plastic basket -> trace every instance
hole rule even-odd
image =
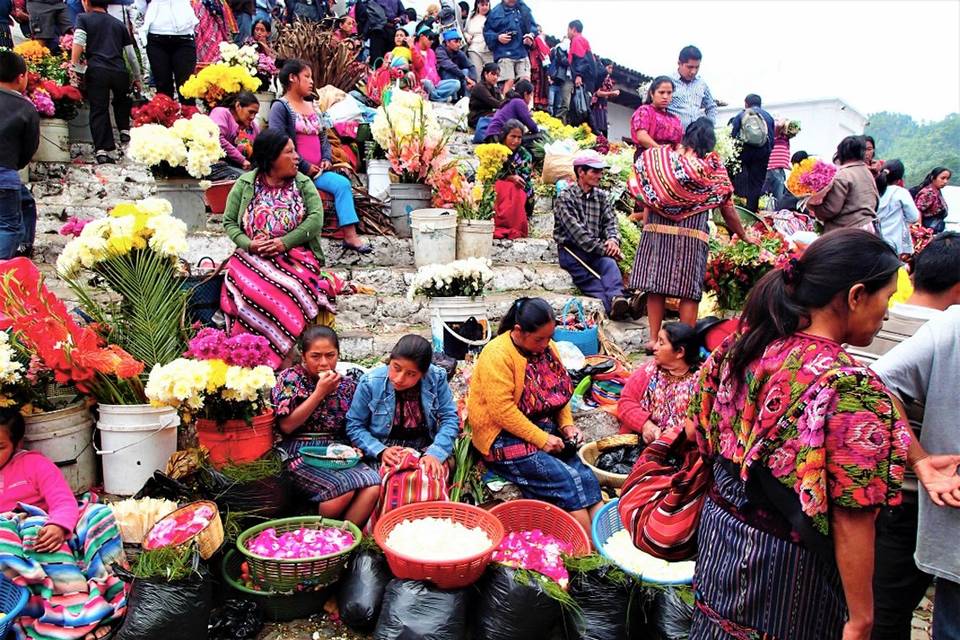
[[[198,501],[186,505],[173,511],[157,521],[144,536],[143,550],[150,550],[156,547],[146,545],[146,541],[150,538],[150,533],[162,522],[169,519],[174,519],[183,512],[195,510],[201,506],[206,505],[213,509],[214,514],[207,526],[192,537],[182,542],[179,546],[185,545],[192,540],[196,540],[200,556],[205,560],[211,558],[222,545],[224,541],[224,529],[217,505],[212,501]]]
[[[0,575],[0,639],[5,638],[12,625],[25,606],[28,599],[29,593],[27,589],[17,585]]]
[[[389,512],[377,522],[374,534],[377,543],[384,552],[389,566],[394,576],[400,579],[421,580],[429,581],[442,589],[451,589],[469,586],[481,577],[490,561],[493,552],[500,544],[504,535],[504,528],[499,519],[491,513],[470,505],[452,502],[421,502],[402,506]],[[394,527],[406,520],[422,519],[427,517],[446,518],[470,528],[478,527],[484,530],[492,542],[491,546],[482,552],[462,559],[443,561],[430,561],[413,558],[397,553],[387,546],[386,539]]]
[[[352,468],[360,462],[361,458],[359,454],[353,458],[338,458],[326,457],[327,453],[328,445],[320,445],[318,446],[307,446],[299,448],[299,453],[302,458],[304,463],[315,468],[340,470]]]
[[[315,516],[303,516],[268,521],[246,530],[237,538],[237,547],[248,563],[251,576],[257,583],[271,590],[281,592],[291,591],[301,585],[316,587],[328,586],[338,580],[352,553],[361,540],[361,531],[352,523]],[[263,558],[252,553],[246,546],[246,541],[269,528],[275,529],[278,534],[304,528],[320,529],[333,528],[344,529],[354,537],[354,543],[340,552],[316,558],[296,559],[283,559]]]
[[[272,622],[286,622],[296,619],[306,618],[321,612],[327,598],[316,591],[296,591],[286,594],[269,591],[260,591],[248,588],[240,580],[241,566],[245,558],[233,548],[224,557],[221,569],[224,580],[240,599],[255,602],[266,619]]]
[[[555,506],[539,500],[520,499],[502,503],[492,508],[489,512],[500,520],[506,533],[537,529],[569,545],[572,556],[582,556],[590,553],[590,542],[586,533],[580,525],[570,514]]]
[[[628,476],[625,474],[616,474],[605,471],[595,466],[594,465],[600,453],[598,447],[597,442],[589,442],[579,449],[577,453],[582,462],[592,471],[601,485],[619,488],[623,486]]]
[[[593,542],[595,547],[601,556],[616,564],[616,560],[607,554],[603,545],[611,536],[624,528],[618,510],[619,498],[610,502],[600,509],[592,521],[591,532]],[[642,576],[624,567],[619,567],[625,572],[645,582],[667,585],[687,585],[692,583],[692,578],[678,581],[651,580],[649,576]]]

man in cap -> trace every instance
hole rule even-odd
[[[460,85],[459,92],[454,99],[458,99],[465,96],[475,83],[473,79],[475,72],[474,68],[467,56],[461,49],[462,43],[462,35],[455,29],[448,29],[442,34],[443,44],[436,52],[436,63],[441,80],[456,80]]]
[[[598,187],[604,170],[609,166],[596,151],[588,150],[579,152],[574,160],[575,183],[560,193],[554,206],[555,229],[554,235],[558,248],[560,266],[570,274],[575,284],[584,294],[601,300],[609,317],[614,320],[624,320],[629,310],[629,304],[624,296],[623,279],[617,261],[622,258],[618,220],[608,194]]]

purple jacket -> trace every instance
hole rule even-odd
[[[237,137],[240,131],[239,126],[229,109],[222,107],[216,107],[210,113],[210,118],[216,123],[220,130],[220,143],[226,155],[225,161],[241,168],[247,159],[235,145]],[[254,122],[250,124],[254,139],[259,132],[258,125]]]
[[[523,123],[527,128],[529,133],[535,134],[539,132],[537,125],[532,118],[530,111],[526,103],[520,98],[515,98],[508,101],[496,111],[486,130],[486,134],[487,138],[493,137],[498,138],[501,134],[505,123],[511,119],[516,119]]]

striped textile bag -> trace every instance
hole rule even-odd
[[[443,466],[443,475],[439,477],[429,473],[420,466],[420,457],[412,451],[407,451],[401,462],[391,467],[385,464],[381,465],[381,489],[377,504],[368,521],[364,532],[372,535],[377,521],[388,512],[401,506],[414,503],[449,500],[449,491],[447,481],[447,467]]]
[[[682,427],[667,432],[645,448],[623,486],[618,509],[624,527],[630,532],[635,546],[656,557],[669,561],[689,560],[696,555],[696,534],[702,504],[711,483],[711,475],[700,456],[696,443],[688,441]]]

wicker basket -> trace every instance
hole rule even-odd
[[[284,594],[271,591],[260,591],[248,588],[239,580],[244,557],[233,548],[225,554],[222,565],[222,575],[224,580],[239,598],[256,603],[266,619],[272,622],[285,622],[309,617],[322,611],[327,599],[322,592],[312,591],[303,591]]]
[[[640,438],[638,434],[632,433],[620,434],[607,437],[601,439],[596,442],[599,454],[608,450],[624,446],[637,446],[640,442]]]
[[[586,444],[578,450],[578,455],[583,463],[592,470],[601,485],[619,488],[625,483],[628,476],[625,474],[616,474],[605,471],[594,466],[597,459],[600,454],[597,442],[591,442]]]
[[[280,592],[289,592],[301,585],[316,587],[326,586],[336,582],[346,565],[351,554],[361,540],[361,531],[352,523],[315,516],[301,516],[268,521],[246,530],[237,538],[237,548],[246,557],[252,578],[258,583],[268,589]],[[338,528],[348,531],[354,538],[354,543],[345,549],[333,554],[316,558],[292,559],[281,559],[265,558],[254,554],[246,547],[246,542],[263,531],[272,527],[279,534],[305,528],[316,529]]]
[[[490,512],[500,520],[506,533],[532,530],[537,529],[569,545],[572,556],[582,556],[590,553],[590,542],[586,533],[577,521],[569,514],[556,506],[537,500],[520,499],[506,502],[493,507]]]
[[[192,540],[196,541],[200,555],[205,561],[213,556],[222,545],[224,541],[224,529],[217,505],[211,501],[197,501],[186,505],[168,514],[156,522],[144,537],[143,550],[150,550],[155,547],[147,546],[146,542],[150,537],[150,533],[163,521],[169,519],[175,519],[178,514],[190,510],[194,510],[201,506],[206,505],[213,509],[214,514],[207,527],[203,529],[192,537],[180,543],[185,545]]]
[[[377,543],[384,552],[391,571],[396,578],[429,581],[442,589],[453,589],[469,586],[481,577],[490,561],[493,552],[500,544],[504,535],[503,525],[494,515],[477,507],[455,502],[423,502],[405,505],[387,513],[376,525],[374,535]],[[468,528],[482,528],[491,540],[491,546],[482,552],[462,559],[445,561],[429,561],[405,556],[394,551],[387,546],[386,539],[394,527],[406,520],[424,519],[428,517],[449,519]]]
[[[28,589],[16,585],[6,578],[0,575],[0,639],[5,638],[14,621],[20,614],[27,602],[29,594]]]

